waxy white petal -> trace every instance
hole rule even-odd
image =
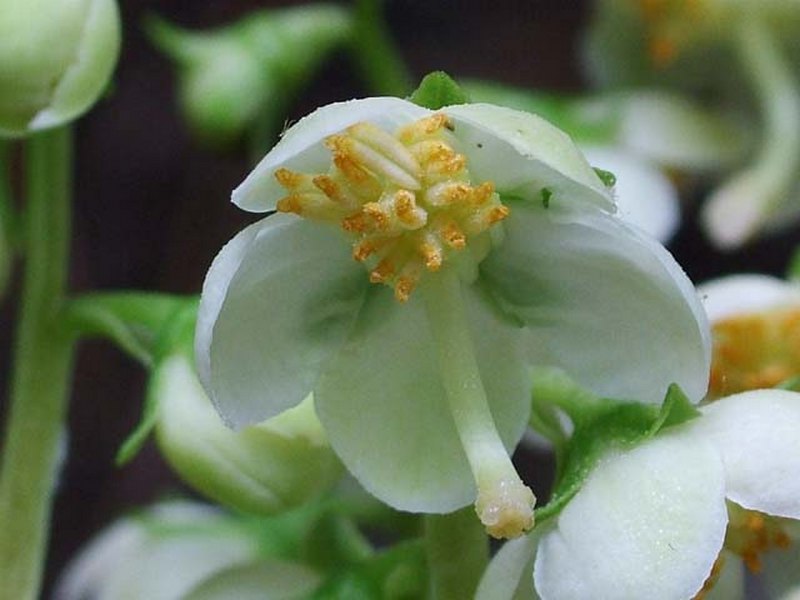
[[[757,274],[741,274],[719,278],[700,285],[697,289],[709,319],[713,322],[736,316],[795,305],[800,306],[800,287],[772,276]]]
[[[510,216],[505,223],[505,237],[481,265],[481,273],[497,296],[502,310],[523,322],[532,363],[560,367],[581,384],[600,395],[660,403],[669,384],[677,382],[691,399],[701,399],[706,391],[710,359],[710,335],[703,311],[692,285],[674,259],[660,244],[601,210],[564,211],[552,203],[549,209],[512,203]]]
[[[726,471],[727,497],[741,506],[769,514],[800,519],[800,415],[800,393],[779,390],[756,390],[730,396],[702,408],[703,417],[692,423],[694,435],[703,437],[713,443],[722,457]]]
[[[536,588],[542,597],[563,600],[603,600],[641,598],[675,599],[692,597],[704,583],[721,548],[727,523],[727,512],[724,499],[724,470],[718,455],[709,444],[686,435],[673,435],[659,437],[629,451],[609,456],[599,464],[560,515],[554,528],[542,536],[535,561],[534,576]]]
[[[613,190],[618,210],[617,214],[623,220],[638,227],[664,244],[669,241],[680,224],[680,205],[677,191],[667,177],[651,164],[632,153],[611,147],[592,146],[583,148],[583,152],[593,166],[612,172],[616,177],[616,183]]]
[[[144,515],[144,522],[135,517],[122,519],[95,538],[68,567],[59,581],[53,596],[55,600],[177,600],[184,597],[195,585],[217,572],[256,559],[259,550],[254,540],[229,527],[220,526],[220,521],[227,518],[209,507],[193,503],[176,501],[155,506]],[[174,529],[167,536],[159,532],[158,526]]]
[[[461,143],[459,150],[467,156],[470,172],[474,180],[491,180],[499,192],[513,195],[537,202],[541,202],[541,188],[546,187],[563,202],[584,202],[613,210],[613,201],[598,177],[569,137],[562,131],[536,115],[489,104],[467,104],[447,107],[442,111],[454,118],[455,136]]]
[[[332,446],[348,468],[366,489],[383,501],[404,511],[449,512],[475,501],[476,492],[472,474],[457,433],[441,381],[438,360],[422,298],[417,294],[400,307],[389,289],[381,286],[372,288],[353,333],[322,376],[314,392],[317,411]],[[530,409],[528,377],[515,328],[497,318],[476,292],[464,287],[479,367],[497,429],[507,448],[511,451],[522,436]]]
[[[279,142],[259,163],[243,182],[233,191],[232,201],[242,209],[254,212],[263,212],[275,209],[277,201],[287,194],[274,177],[275,170],[282,167],[295,171],[316,173],[327,172],[331,162],[331,153],[323,144],[325,137],[337,133],[358,122],[369,121],[391,132],[400,126],[424,117],[431,112],[408,101],[390,97],[377,97],[336,103],[321,107],[302,119],[286,131]]]
[[[532,575],[538,540],[539,535],[531,534],[506,542],[495,555],[489,564],[480,582],[474,600],[539,600],[539,596],[534,589]]]
[[[235,432],[224,425],[204,391],[187,356],[176,354],[162,361],[154,372],[149,393],[154,395],[158,404],[157,434],[162,455],[180,476],[209,498],[239,510],[255,514],[273,514],[298,506],[333,486],[341,474],[341,466],[328,445],[321,425],[314,415],[313,401],[310,396],[300,404],[266,421]]]
[[[206,390],[223,418],[236,427],[265,420],[297,404],[310,393],[323,365],[344,340],[360,307],[368,281],[362,266],[352,259],[348,243],[335,229],[283,215],[274,215],[244,229],[220,252],[210,269],[203,287],[196,334],[196,349],[198,372]]]

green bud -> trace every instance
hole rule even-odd
[[[120,21],[115,0],[26,0],[4,2],[0,8],[0,135],[14,137],[63,124],[79,116],[89,108],[106,88],[118,56],[120,43]]]
[[[317,417],[310,397],[294,409],[264,422],[235,431],[228,428],[219,417],[197,378],[190,357],[185,353],[176,353],[164,359],[156,368],[150,390],[157,405],[156,436],[161,451],[174,470],[188,483],[211,499],[239,510],[260,514],[273,514],[299,505],[329,489],[338,479],[341,473],[340,463],[329,446]]]
[[[235,140],[257,121],[266,120],[276,127],[292,96],[311,76],[324,57],[337,45],[347,40],[352,28],[351,17],[343,8],[329,4],[255,12],[236,23],[210,32],[192,32],[178,28],[155,17],[148,22],[148,31],[153,41],[178,65],[180,103],[186,119],[196,134],[208,142],[222,144]]]

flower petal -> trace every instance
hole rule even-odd
[[[690,398],[700,399],[706,391],[710,359],[710,335],[704,313],[691,283],[669,253],[661,245],[601,210],[568,211],[551,204],[549,209],[513,203],[505,227],[505,239],[481,265],[482,275],[492,287],[503,311],[527,325],[529,354],[533,363],[563,368],[579,383],[600,395],[661,403],[669,383],[678,383]]]
[[[322,376],[315,390],[316,409],[332,446],[348,468],[368,491],[401,511],[448,512],[474,501],[476,492],[472,476],[453,421],[438,370],[436,349],[431,336],[422,299],[416,294],[405,304],[399,306],[388,288],[375,287],[370,293],[352,335]],[[522,435],[529,413],[528,379],[518,338],[518,329],[499,320],[476,290],[464,287],[470,322],[474,324],[473,337],[482,377],[496,426],[507,448],[513,449]]]
[[[774,515],[799,519],[800,515],[800,399],[800,393],[777,390],[756,390],[733,395],[701,408],[704,416],[693,423],[698,435],[703,435],[715,445],[721,454],[726,470],[727,497],[741,506]]]
[[[400,126],[430,114],[428,110],[401,99],[389,97],[374,97],[331,104],[318,109],[295,124],[284,133],[280,141],[259,163],[243,182],[233,191],[232,201],[242,209],[254,212],[263,212],[275,209],[277,201],[285,195],[285,191],[274,178],[274,171],[281,166],[292,170],[310,172],[327,172],[331,162],[330,152],[323,144],[324,138],[336,133],[357,122],[368,121],[391,131]]]
[[[776,277],[759,274],[741,274],[719,278],[698,286],[698,290],[710,322],[719,321],[733,316],[758,312],[793,304],[800,305],[800,288]]]
[[[527,535],[512,540],[505,543],[491,560],[480,582],[474,600],[540,600],[534,588],[532,575],[537,546],[538,535]]]
[[[341,467],[327,443],[321,425],[314,414],[313,401],[310,396],[300,404],[264,422],[233,432],[224,425],[210,403],[193,370],[189,358],[179,353],[162,361],[155,370],[149,392],[157,397],[158,407],[157,437],[162,454],[177,473],[197,490],[218,502],[244,512],[270,515],[301,505],[332,487],[341,474]]]
[[[500,192],[539,202],[542,188],[547,187],[555,197],[565,202],[585,202],[608,209],[613,209],[613,201],[600,180],[570,138],[566,134],[537,115],[489,104],[465,104],[442,109],[455,120],[455,135],[462,145],[459,150],[468,156],[470,173],[475,180],[491,180]]]
[[[368,281],[363,268],[350,257],[349,246],[335,229],[283,215],[274,215],[246,228],[224,247],[210,268],[203,287],[196,334],[196,348],[198,372],[206,390],[223,418],[236,427],[270,418],[298,403],[310,393],[322,366],[345,338],[361,303]]]
[[[595,166],[614,173],[617,179],[614,189],[618,212],[618,216],[626,222],[637,226],[664,244],[672,237],[680,222],[680,205],[676,189],[665,175],[649,163],[632,153],[610,147],[593,146],[583,148],[584,153],[589,161]]]
[[[716,171],[736,165],[746,155],[749,140],[743,127],[733,120],[725,118],[722,111],[714,112],[705,109],[685,96],[661,91],[647,90],[625,93],[612,97],[617,105],[622,104],[619,141],[635,154],[657,162],[664,166],[692,172]]]
[[[229,569],[216,573],[192,590],[183,600],[219,600],[223,599],[246,600],[296,600],[313,597],[316,590],[324,579],[307,565],[278,560],[267,560],[243,565],[237,565]]]
[[[673,434],[656,438],[628,452],[611,455],[598,465],[579,492],[559,515],[556,527],[542,536],[535,562],[534,577],[536,589],[542,597],[562,600],[608,598],[690,598],[699,590],[709,574],[722,545],[727,522],[727,513],[724,498],[724,470],[717,454],[711,445],[690,436]]]

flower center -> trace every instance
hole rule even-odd
[[[465,249],[470,238],[481,234],[509,215],[509,209],[501,203],[492,183],[471,184],[465,156],[454,151],[454,125],[447,115],[438,113],[405,126],[391,134],[368,122],[357,123],[325,139],[325,146],[332,152],[332,164],[327,174],[297,173],[281,167],[274,176],[289,193],[277,203],[277,209],[314,220],[338,224],[353,240],[353,258],[367,265],[370,281],[392,286],[398,302],[407,301],[424,273],[438,271],[453,254]]]
[[[767,551],[775,549],[787,549],[791,544],[791,539],[781,526],[781,520],[755,511],[743,509],[739,507],[733,507],[730,511],[730,518],[725,540],[725,547],[732,552],[740,556],[747,567],[752,573],[759,573],[763,567],[759,556]]]
[[[671,65],[677,58],[692,32],[692,28],[700,21],[706,8],[701,0],[632,0],[645,24],[645,33],[648,55],[654,67],[659,68],[665,68]]]
[[[800,309],[781,309],[726,319],[712,326],[714,342],[709,396],[720,397],[747,390],[775,387],[780,383],[800,373]]]

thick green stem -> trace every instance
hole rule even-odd
[[[747,168],[731,177],[708,201],[702,218],[716,243],[723,248],[732,248],[748,240],[761,228],[772,224],[785,212],[797,213],[800,209],[789,204],[796,201],[792,194],[797,183],[800,166],[800,89],[790,66],[783,54],[774,35],[754,12],[743,18],[737,33],[736,42],[741,62],[754,90],[763,122],[761,146],[755,159]]]
[[[63,128],[35,135],[29,139],[25,158],[27,175],[26,264],[21,302],[21,316],[17,333],[11,385],[10,403],[0,479],[0,600],[33,600],[38,597],[47,541],[53,491],[64,441],[63,431],[73,353],[73,342],[60,321],[66,283],[70,231],[71,132]]]
[[[520,479],[496,428],[482,381],[469,328],[469,324],[461,292],[461,283],[456,272],[452,270],[443,270],[430,278],[423,288],[430,327],[437,347],[440,372],[454,422],[478,489],[476,511],[489,532],[496,537],[515,537],[532,526],[533,495]]]
[[[426,515],[425,520],[425,534],[426,548],[431,577],[431,586],[434,600],[460,600],[473,598],[479,582],[489,560],[489,548],[488,539],[483,529],[476,520],[471,509],[467,508],[447,515]]]

